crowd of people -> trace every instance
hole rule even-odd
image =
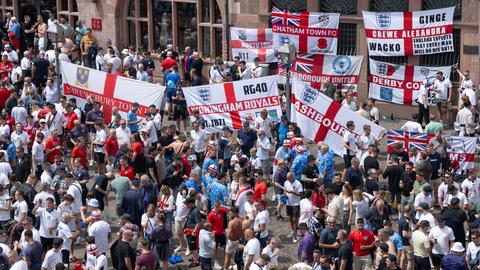
[[[446,109],[451,107],[451,94],[437,100],[439,115],[429,113],[425,91],[419,95],[419,114],[401,128],[413,132],[425,132],[433,136],[424,152],[396,145],[385,166],[379,159],[381,138],[371,136],[371,126],[365,125],[360,136],[354,134],[355,123],[349,120],[344,137],[343,163],[337,158],[326,142],[315,144],[302,136],[302,130],[283,114],[277,122],[264,109],[257,118],[243,120],[243,128],[237,131],[225,126],[220,134],[210,135],[203,130],[205,121],[197,110],[189,116],[182,86],[209,84],[262,77],[268,72],[256,58],[252,65],[237,57],[228,65],[219,57],[208,71],[208,78],[202,77],[203,63],[197,52],[188,47],[180,54],[170,45],[159,53],[161,76],[160,81],[166,88],[162,106],[151,105],[142,119],[138,116],[139,103],[135,103],[125,117],[114,107],[111,123],[105,122],[101,104],[89,97],[85,106],[77,107],[77,99],[63,96],[58,73],[62,61],[73,62],[103,71],[156,84],[154,57],[131,46],[120,51],[108,39],[105,53],[91,30],[84,27],[79,20],[74,28],[62,17],[57,20],[53,13],[46,18],[39,14],[35,23],[26,15],[23,24],[6,12],[1,29],[0,146],[0,269],[28,270],[81,269],[166,269],[184,260],[186,265],[203,269],[290,270],[367,269],[392,270],[459,269],[480,269],[480,184],[475,167],[462,176],[453,172],[446,151],[452,146],[442,137],[449,120]],[[468,72],[459,72],[462,78],[459,107],[455,129],[460,136],[475,136],[476,98]],[[326,95],[375,123],[380,125],[380,112],[373,99],[358,104],[352,91],[343,92],[328,82],[323,90]],[[435,82],[423,87],[440,93],[452,91],[452,84],[439,73]],[[297,250],[296,262],[285,263],[286,250]],[[279,228],[288,228],[289,234],[281,236]]]

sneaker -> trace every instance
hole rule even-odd
[[[292,232],[286,237],[289,238],[294,238],[295,236],[296,235]]]
[[[191,251],[189,250],[187,250],[185,254],[185,256],[187,256],[191,255]]]
[[[293,239],[293,243],[297,243],[298,241],[297,237],[295,236]]]
[[[223,269],[223,267],[219,265],[219,264],[216,260],[214,263],[214,269],[219,270]]]

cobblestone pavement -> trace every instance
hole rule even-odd
[[[269,210],[271,217],[271,221],[269,231],[269,236],[277,236],[281,241],[282,246],[281,249],[281,254],[279,258],[280,269],[286,269],[290,266],[298,262],[297,255],[297,251],[299,243],[293,243],[291,239],[287,238],[287,235],[291,233],[290,225],[288,220],[282,221],[278,221],[273,214],[275,210],[276,202],[270,201],[273,194],[270,188],[267,196],[268,200]],[[384,120],[380,124],[387,129],[398,129],[407,121],[403,120]],[[386,166],[386,137],[381,140],[379,148],[381,149],[379,160],[382,166]],[[113,216],[110,222],[113,232],[109,242],[112,243],[117,239],[116,231],[117,233],[119,226],[119,220]],[[111,193],[109,197],[110,202],[108,208],[108,212],[111,214],[115,213],[115,203],[113,194]],[[85,247],[83,246],[77,246],[74,253],[76,257],[83,258]],[[188,257],[184,257],[185,262],[171,267],[171,269],[187,269],[188,261]],[[340,170],[343,166],[343,160],[339,157],[336,158],[336,170]],[[200,269],[200,267],[190,268],[193,269]],[[109,264],[109,269],[112,269],[110,262]],[[111,254],[106,254],[109,259]],[[285,212],[282,216],[286,217]],[[185,255],[182,251],[181,256]],[[383,178],[379,181],[383,182]],[[311,149],[314,149],[312,145]],[[447,131],[448,133],[452,131]]]

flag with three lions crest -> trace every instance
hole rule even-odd
[[[385,129],[366,119],[353,111],[349,108],[331,99],[306,83],[295,77],[292,78],[292,92],[291,121],[296,122],[301,130],[303,135],[316,143],[320,142],[324,142],[329,145],[332,151],[336,154],[342,156],[343,148],[343,137],[347,129],[346,125],[348,121],[353,121],[355,125],[353,132],[357,138],[362,135],[364,125],[371,125],[371,135],[378,139],[385,131]]]
[[[206,122],[203,129],[208,133],[220,132],[225,126],[235,130],[240,128],[247,122],[254,121],[260,114],[263,109],[266,109],[273,121],[279,121],[281,114],[281,110],[278,92],[276,76],[267,76],[253,79],[222,83],[183,88],[189,112],[192,116],[193,111],[198,110],[199,114]]]

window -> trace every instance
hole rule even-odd
[[[13,4],[11,0],[10,1],[4,0],[0,0],[0,10],[1,14],[4,14],[6,12],[10,12],[13,17],[14,11],[14,9]]]
[[[302,12],[307,11],[307,0],[272,0],[271,2],[272,6],[274,6],[278,8],[286,9],[293,12]]]
[[[454,16],[454,20],[461,20],[462,5],[462,1],[460,0],[423,0],[422,3],[422,10],[436,9],[450,7],[455,6]]]
[[[379,12],[401,12],[408,11],[408,9],[409,5],[408,0],[370,0],[370,11]]]
[[[165,49],[168,44],[173,44],[172,27],[172,3],[169,1],[157,1],[153,0],[153,41],[153,46],[149,46],[150,49],[154,48],[157,49]]]
[[[453,34],[454,52],[426,55],[422,55],[420,59],[420,66],[450,66],[455,64],[460,63],[460,51],[461,29],[454,29]],[[451,76],[450,74],[450,79],[452,82],[459,81],[459,77],[457,72],[452,69]]]
[[[343,15],[356,15],[357,13],[357,0],[322,0],[324,1],[320,1],[320,11],[323,12],[336,13],[340,13]]]
[[[65,17],[66,21],[74,28],[76,27],[76,23],[78,20],[78,13],[77,0],[61,0],[60,5],[61,6],[58,6],[57,16],[58,18],[63,17]]]
[[[188,46],[192,49],[197,49],[197,30],[196,3],[177,3],[177,8],[178,44],[179,48],[184,48]]]
[[[203,45],[202,56],[206,58],[211,58],[211,46],[210,39],[210,28],[204,27],[202,27],[202,33]]]
[[[224,41],[222,20],[219,7],[216,0],[202,0],[198,2],[200,2],[201,12],[200,16],[201,20],[200,26],[200,30],[202,34],[200,38],[202,46],[201,50],[202,54],[202,57],[212,59],[218,56],[223,56],[223,45]]]
[[[148,48],[148,15],[146,10],[147,0],[130,0],[129,4],[129,8],[127,14],[127,20],[128,28],[130,32],[128,35],[128,43],[136,45],[141,48],[146,49]]]
[[[340,23],[339,26],[339,33],[337,49],[337,54],[340,55],[356,55],[356,42],[357,26],[356,24]]]

